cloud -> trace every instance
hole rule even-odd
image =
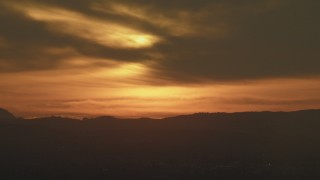
[[[43,69],[50,69],[57,68],[58,64],[69,59],[82,56],[85,57],[91,57],[101,59],[112,59],[118,61],[129,61],[129,62],[148,59],[148,56],[142,48],[138,50],[131,48],[120,49],[116,47],[107,47],[102,43],[91,40],[79,32],[79,36],[70,35],[70,32],[64,27],[58,27],[63,29],[60,34],[60,30],[54,30],[49,26],[53,26],[56,24],[38,20],[31,17],[23,11],[19,11],[19,9],[11,8],[11,6],[0,4],[1,13],[0,14],[0,35],[1,39],[0,60],[0,68],[1,72],[14,71],[21,71]],[[150,36],[138,36],[138,43],[145,43]],[[90,22],[86,22],[81,26],[88,26],[85,28],[89,28]],[[66,28],[73,28],[77,29],[77,26],[73,27],[72,24]],[[93,34],[88,33],[90,37]],[[79,18],[77,17],[71,17],[69,18]],[[63,32],[67,30],[67,34]]]
[[[30,0],[22,2],[14,0],[8,2],[0,0],[0,38],[0,71],[47,69],[53,69],[68,59],[82,57],[103,59],[121,62],[130,62],[146,63],[152,70],[150,75],[162,82],[186,83],[191,82],[216,81],[239,81],[251,79],[312,76],[319,76],[320,70],[319,52],[320,24],[317,20],[320,16],[318,9],[319,2],[310,0],[303,1],[295,0],[262,0],[256,1],[246,0],[242,1],[234,0],[229,1],[215,0],[174,0],[170,1],[130,0],[105,1],[95,0]],[[51,49],[60,49],[59,53],[52,53]]]
[[[280,5],[268,7],[263,10],[257,11],[256,7],[264,7],[263,4],[256,3],[248,6],[233,6],[232,3],[221,7],[227,17],[223,16],[219,16],[222,22],[226,22],[229,29],[229,34],[220,38],[211,38],[210,33],[203,37],[191,37],[173,38],[170,40],[171,44],[160,44],[158,48],[162,53],[166,55],[159,67],[164,69],[165,74],[171,74],[173,77],[182,81],[188,81],[196,76],[199,79],[208,79],[216,81],[222,81],[267,78],[308,76],[319,76],[320,64],[318,50],[319,46],[317,42],[319,40],[320,24],[314,20],[320,16],[319,11],[315,8],[317,3],[306,1],[298,3],[295,1],[287,1]],[[208,18],[207,26],[214,26],[214,23],[211,25]]]
[[[149,34],[143,33],[127,27],[108,22],[102,21],[85,16],[78,13],[73,12],[60,9],[50,8],[46,8],[45,10],[38,8],[27,8],[27,15],[36,20],[40,21],[47,22],[49,26],[49,28],[61,33],[86,39],[108,47],[119,48],[138,48],[147,47],[151,46],[158,41],[158,38]]]

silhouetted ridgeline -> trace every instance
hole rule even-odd
[[[145,119],[127,120],[106,116],[82,121],[67,118],[55,117],[42,118],[30,120],[17,119],[10,113],[4,110],[0,110],[0,180],[11,179],[117,179],[162,179],[167,180],[174,179],[191,180],[198,179],[236,180],[297,179],[320,179],[320,110],[309,110],[293,112],[269,112],[225,113],[205,113],[167,118],[160,120]]]
[[[13,114],[12,114],[8,111],[4,109],[0,108],[0,122],[3,121],[8,121],[16,119],[15,118]]]

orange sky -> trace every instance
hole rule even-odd
[[[1,101],[0,105],[11,110],[21,116],[31,117],[36,116],[42,116],[54,114],[80,117],[84,116],[113,115],[123,117],[154,117],[156,118],[181,114],[187,114],[197,112],[215,112],[256,111],[270,110],[273,111],[283,111],[303,109],[310,109],[320,107],[320,97],[319,99],[320,86],[319,79],[315,78],[311,79],[272,79],[240,82],[222,83],[207,82],[203,84],[181,84],[155,85],[149,84],[149,82],[156,83],[157,79],[152,79],[152,75],[145,69],[136,64],[126,64],[110,68],[98,68],[88,72],[82,69],[44,71],[17,73],[11,73],[3,74],[0,82],[1,86],[0,95]]]
[[[249,0],[239,4],[233,1],[229,4],[216,1],[204,2],[191,1],[183,6],[181,0],[176,0],[170,5],[167,1],[150,3],[142,0],[132,1],[90,1],[82,0],[73,5],[71,0],[60,2],[30,0],[22,2],[14,0],[10,1],[0,0],[0,21],[3,25],[0,30],[0,107],[6,108],[19,116],[29,117],[53,115],[59,115],[81,117],[85,116],[112,115],[120,117],[161,117],[199,112],[272,111],[283,111],[320,108],[320,69],[317,38],[319,25],[312,23],[312,18],[316,18],[319,14],[309,15],[317,12],[305,4],[299,5],[288,1],[262,0],[252,4]],[[297,10],[301,13],[294,16],[285,16]]]

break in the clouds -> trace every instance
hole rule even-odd
[[[142,0],[130,1],[74,0],[54,1],[50,0],[6,1],[2,0],[0,8],[1,66],[2,71],[17,70],[30,70],[46,68],[56,68],[57,63],[67,60],[71,57],[81,56],[125,62],[138,62],[153,61],[151,68],[157,69],[157,77],[169,78],[174,81],[205,78],[211,80],[234,80],[278,77],[319,76],[319,40],[320,24],[317,20],[320,15],[318,9],[319,2],[310,0],[303,1],[295,0],[223,1],[219,0],[185,1],[180,0],[166,1],[146,1]],[[71,51],[63,51],[66,47]]]

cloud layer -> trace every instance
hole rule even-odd
[[[222,81],[264,78],[309,76],[318,76],[320,72],[319,50],[320,30],[320,24],[317,20],[320,16],[318,9],[320,2],[309,0],[304,1],[294,0],[225,1],[217,0],[186,1],[178,0],[169,1],[123,0],[118,1],[86,0],[69,0],[59,1],[47,0],[9,1],[0,0],[0,71],[13,71],[45,69],[57,68],[57,64],[70,58],[81,57],[97,58],[123,62],[153,62],[149,67],[155,70],[153,76],[168,79],[174,82],[180,81],[184,82],[202,80]]]

